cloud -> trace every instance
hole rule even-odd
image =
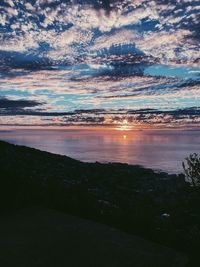
[[[1,27],[0,50],[32,54],[36,53],[42,58],[57,61],[57,64],[63,64],[67,59],[73,63],[79,60],[83,62],[86,55],[89,59],[91,51],[104,48],[109,49],[110,46],[120,44],[133,44],[145,54],[149,56],[155,57],[163,63],[172,62],[177,63],[194,64],[198,63],[200,57],[199,52],[199,27],[200,19],[199,15],[200,5],[200,0],[188,1],[177,1],[175,6],[174,1],[152,1],[142,0],[132,1],[128,0],[122,1],[111,1],[106,0],[100,1],[68,1],[64,0],[52,1],[33,1],[2,1],[0,5],[0,19]],[[41,47],[41,43],[46,43],[46,46]]]
[[[59,125],[74,124],[93,124],[104,125],[122,124],[127,115],[129,124],[139,123],[154,124],[199,123],[199,113],[193,114],[187,110],[192,106],[198,106],[200,100],[199,89],[199,71],[198,64],[200,60],[200,34],[199,30],[200,20],[199,14],[200,6],[200,0],[150,0],[126,0],[122,1],[74,0],[33,0],[5,0],[0,3],[0,94],[6,100],[19,101],[9,107],[0,108],[3,115],[0,123],[17,124],[30,123]],[[20,106],[21,101],[25,100],[29,106]],[[186,110],[183,115],[180,110]],[[131,112],[138,109],[138,113]],[[176,115],[173,110],[179,111]]]
[[[9,114],[10,114],[14,115],[23,111],[27,109],[37,107],[43,104],[40,102],[35,101],[31,100],[22,99],[16,100],[12,100],[4,97],[0,97],[0,114],[4,115]]]
[[[23,111],[16,113],[14,113],[17,118],[17,123],[9,113],[5,116],[0,118],[0,125],[14,125],[49,126],[104,126],[121,127],[125,125],[130,129],[133,127],[157,127],[166,126],[170,127],[200,125],[200,107],[193,107],[191,108],[169,110],[147,109],[132,110],[126,109],[102,110],[76,110],[70,113],[55,113],[51,112],[35,111]]]
[[[42,58],[36,54],[24,54],[19,52],[15,52],[5,51],[0,50],[0,59],[1,64],[0,69],[15,68],[23,68],[27,70],[33,70],[47,68],[47,69],[52,66],[52,64],[50,60],[46,57],[47,58],[44,57]]]

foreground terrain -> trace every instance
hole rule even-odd
[[[1,175],[0,200],[0,208],[3,217],[23,208],[30,210],[31,207],[49,208],[103,223],[130,233],[172,248],[181,252],[189,257],[189,266],[195,266],[198,259],[198,252],[200,244],[200,211],[199,207],[200,197],[199,190],[191,188],[185,181],[183,175],[169,175],[165,173],[156,173],[150,169],[124,164],[117,164],[83,163],[64,156],[55,155],[30,148],[12,145],[5,142],[0,142],[0,171]],[[25,232],[29,233],[29,222],[33,219],[23,217],[18,217],[24,224]],[[55,221],[57,217],[50,212],[49,219]],[[168,262],[168,266],[173,266],[173,262]],[[147,266],[144,261],[140,266]],[[12,232],[13,236],[20,231]],[[58,215],[58,221],[63,215]],[[16,219],[10,219],[13,224]],[[79,229],[79,224],[77,220],[77,229]],[[160,258],[164,259],[166,253]],[[10,229],[14,228],[11,223]],[[20,221],[16,221],[17,226]]]
[[[150,267],[148,266],[166,267],[170,266],[175,267],[181,267],[186,266],[187,258],[181,254],[167,248],[131,235],[126,234],[110,227],[61,213],[53,210],[35,209],[26,209],[2,217],[0,223],[0,233],[1,237],[0,248],[0,265],[6,267],[16,266],[25,267],[42,267],[46,266],[50,267],[71,266],[77,267],[81,266],[102,267],[130,267],[134,266],[139,267]]]

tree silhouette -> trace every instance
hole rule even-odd
[[[200,155],[196,154],[198,153],[192,153],[194,154],[190,154],[185,160],[187,161],[182,163],[185,174],[189,182],[195,187],[200,186]]]

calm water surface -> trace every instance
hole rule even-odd
[[[0,131],[0,139],[8,141],[16,144],[23,145],[58,154],[66,155],[79,160],[91,162],[99,161],[102,162],[120,162],[134,164],[138,164],[158,170],[177,173],[182,171],[182,160],[189,154],[193,152],[200,152],[200,131],[178,130],[138,130],[128,131],[106,130],[56,130],[21,130]]]

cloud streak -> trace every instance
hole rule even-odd
[[[82,110],[75,110],[72,112],[50,112],[39,110],[26,110],[25,107],[37,106],[39,104],[26,101],[16,101],[2,100],[0,103],[0,114],[5,116],[0,118],[0,125],[5,126],[54,126],[110,126],[120,128],[125,126],[128,130],[137,127],[146,127],[144,126],[153,127],[175,127],[180,126],[184,127],[189,126],[200,126],[200,107],[195,107],[182,109],[170,110],[144,109],[135,110],[125,109],[117,109],[111,110],[106,109]],[[17,109],[13,109],[13,106],[17,106]],[[15,119],[12,118],[14,114]]]

